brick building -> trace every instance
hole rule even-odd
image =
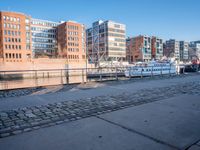
[[[58,45],[58,56],[62,58],[66,58],[70,61],[74,61],[84,60],[86,59],[85,34],[85,29],[84,25],[75,22],[69,21],[67,22],[62,23],[57,27],[58,33],[58,41],[57,39]]]
[[[128,57],[130,58],[130,62],[145,61],[150,61],[151,59],[151,37],[147,36],[143,36],[141,35],[133,38],[129,38],[131,39],[127,40],[128,43],[127,44]]]
[[[163,40],[160,38],[153,36],[151,40],[151,45],[152,55],[152,59],[158,60],[162,58],[163,56]]]
[[[1,61],[6,62],[26,62],[31,61],[32,58],[50,57],[53,58],[63,58],[70,61],[74,61],[79,62],[79,60],[86,60],[86,51],[85,32],[85,28],[83,24],[78,23],[70,21],[66,22],[60,23],[38,19],[31,18],[30,16],[20,13],[12,12],[0,12],[0,57]]]
[[[0,12],[0,58],[2,58],[4,62],[25,62],[30,61],[32,56],[31,44],[31,40],[30,21],[30,16],[25,15],[25,14],[13,12]]]

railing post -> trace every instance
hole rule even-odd
[[[102,69],[100,67],[100,81],[102,81]]]
[[[62,68],[60,74],[61,72],[61,83],[63,86],[63,79],[62,72]]]
[[[84,83],[84,69],[81,69],[82,73],[82,83]]]
[[[161,76],[163,76],[163,66],[161,66]]]
[[[38,81],[37,78],[38,80],[37,74],[37,70],[35,70],[35,86],[38,87]]]
[[[143,69],[142,67],[141,74],[141,78],[143,78]]]
[[[88,76],[87,73],[88,75],[88,70],[86,66],[85,76],[86,74],[86,84],[88,81]]]
[[[153,65],[151,68],[151,76],[153,79]]]
[[[116,80],[118,80],[118,76],[117,67],[116,68]]]
[[[131,66],[129,69],[129,79],[131,79]]]
[[[69,84],[69,75],[68,71],[70,70],[66,69],[65,68],[65,72],[66,84]]]

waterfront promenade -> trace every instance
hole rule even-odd
[[[192,150],[200,149],[200,74],[195,74],[191,75],[185,75],[173,77],[146,79],[137,79],[121,81],[94,83],[83,85],[72,86],[71,88],[63,87],[56,87],[52,90],[42,90],[26,96],[1,98],[0,113],[0,149],[7,150],[17,149],[22,150],[45,149],[52,150],[56,149],[61,150],[137,150],[187,149]]]

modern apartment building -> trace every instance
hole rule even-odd
[[[192,58],[199,59],[200,59],[200,41],[193,41],[189,43],[189,59],[194,59]]]
[[[153,36],[151,42],[152,57],[154,59],[158,60],[162,58],[163,56],[163,40],[160,38]]]
[[[10,12],[0,12],[0,57],[6,62],[23,62],[30,61],[32,56],[31,43],[31,37],[30,20],[30,16],[28,16],[22,13]]]
[[[144,61],[150,61],[152,57],[152,51],[151,46],[152,38],[148,36],[141,35],[136,37],[131,38],[126,42],[128,42],[127,45],[127,51],[129,51],[129,55],[130,59],[131,62]]]
[[[134,62],[133,61],[133,50],[132,52],[133,44],[133,38],[127,38],[126,41],[126,60],[130,63]]]
[[[164,56],[169,57],[173,57],[177,60],[180,60],[180,42],[175,40],[176,39],[171,39],[167,41],[166,40],[164,52]]]
[[[76,60],[74,61],[84,60],[86,59],[85,34],[85,26],[82,24],[77,23],[72,21],[68,21],[61,24],[57,26],[58,34],[58,56],[62,58],[67,58],[67,60],[72,61]]]
[[[52,57],[56,57],[57,53],[57,27],[59,23],[50,21],[43,20],[37,19],[33,19],[32,17],[31,21],[31,25],[32,41],[32,46],[33,56],[37,58],[38,57],[46,57],[44,56]]]
[[[109,21],[104,21],[100,20],[93,23],[91,28],[87,29],[86,33],[87,45],[87,51],[89,59],[90,62],[98,64],[100,62],[109,61],[113,62],[114,61],[120,61],[125,60],[126,56],[126,38],[125,40],[126,32],[126,26],[123,24],[108,20]]]
[[[187,61],[189,58],[189,42],[181,41],[180,42],[180,61]]]

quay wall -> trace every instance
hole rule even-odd
[[[43,58],[39,58],[37,59],[33,59],[29,62],[6,62],[2,60],[4,59],[0,59],[0,71],[5,71],[22,70],[31,70],[54,69],[64,69],[81,68],[85,68],[86,66],[86,60],[72,60],[68,61],[65,59],[57,59]],[[94,66],[95,65],[87,64],[88,69],[89,67],[93,68]]]

